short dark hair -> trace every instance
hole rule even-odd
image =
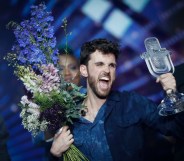
[[[119,53],[119,45],[117,43],[110,41],[109,40],[100,38],[101,39],[95,39],[91,41],[84,43],[81,48],[80,55],[80,64],[82,64],[87,65],[89,60],[90,60],[90,55],[97,50],[98,50],[104,54],[108,54],[110,53],[114,54],[114,55],[116,59],[117,60]]]

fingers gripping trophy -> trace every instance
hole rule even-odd
[[[170,57],[170,51],[164,48],[161,48],[160,44],[157,38],[153,37],[148,37],[150,38],[146,38],[144,42],[146,50],[147,51],[142,54],[141,53],[141,58],[145,60],[146,64],[151,75],[157,78],[158,77],[162,74],[170,72],[170,73],[174,73],[174,66]],[[166,91],[167,95],[161,102],[159,106],[158,105],[159,111],[159,115],[163,116],[167,116],[171,115],[184,111],[184,94],[182,93],[175,92],[171,89],[170,89]]]

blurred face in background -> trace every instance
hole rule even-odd
[[[78,61],[77,60],[74,56],[68,54],[64,54],[59,56],[59,62],[61,70],[59,71],[61,71],[61,75],[63,76],[65,81],[75,83],[73,84],[79,85],[80,81],[79,65]]]

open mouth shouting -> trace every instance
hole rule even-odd
[[[109,90],[111,83],[110,79],[111,81],[110,76],[103,76],[99,78],[99,86],[102,91],[104,91]]]

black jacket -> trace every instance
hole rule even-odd
[[[181,64],[175,67],[175,71],[174,74],[176,81],[177,86],[177,90],[182,93],[184,93],[184,63],[182,64]]]

